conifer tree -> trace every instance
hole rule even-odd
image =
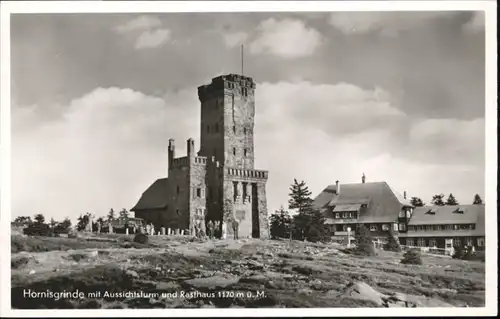
[[[411,204],[415,207],[421,207],[425,205],[422,200],[423,199],[421,199],[417,197],[412,197],[410,201]]]
[[[444,199],[443,201],[444,195],[445,194],[437,194],[433,196],[431,203],[436,206],[444,206],[445,204]]]
[[[374,248],[372,237],[370,232],[363,224],[359,224],[356,231],[355,237],[356,241],[356,244],[355,253],[359,255],[369,256],[373,256],[376,255],[375,246]]]
[[[483,204],[483,202],[479,194],[476,194],[474,197],[473,204]]]
[[[388,239],[387,243],[384,246],[384,250],[396,252],[400,252],[401,250],[401,246],[392,229],[391,227],[389,230]]]
[[[453,195],[454,194],[450,193],[448,198],[446,202],[446,205],[454,206],[455,205],[459,205],[458,201],[456,199]]]

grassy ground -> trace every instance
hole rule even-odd
[[[455,306],[483,307],[485,298],[484,263],[464,261],[441,257],[423,257],[424,265],[404,265],[399,263],[403,254],[380,251],[377,257],[363,258],[344,254],[338,250],[339,246],[283,241],[266,241],[250,239],[202,242],[184,237],[150,237],[150,244],[135,247],[130,243],[132,236],[107,235],[105,241],[65,238],[12,237],[12,307],[17,308],[149,308],[182,307],[390,307]],[[25,298],[22,293],[29,289],[36,291],[70,292],[77,290],[86,294],[85,299]],[[103,297],[105,292],[141,292],[149,296]],[[97,291],[101,291],[101,297],[87,295]]]

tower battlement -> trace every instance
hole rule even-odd
[[[239,89],[243,88],[250,89],[256,89],[256,84],[252,78],[241,75],[235,74],[226,74],[228,75],[223,75],[213,78],[210,84],[203,85],[198,87],[198,94],[199,100],[203,102],[205,100],[226,90]]]

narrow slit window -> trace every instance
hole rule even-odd
[[[247,149],[244,149],[244,155],[246,158],[247,154]]]
[[[236,155],[236,148],[233,148],[233,155]]]
[[[235,135],[236,131],[236,126],[233,126],[233,132]]]

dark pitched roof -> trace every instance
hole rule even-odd
[[[321,210],[325,213],[327,218],[333,218],[329,214],[329,210],[325,208],[341,205],[354,205],[367,204],[366,209],[361,209],[359,218],[357,222],[363,223],[382,222],[391,222],[396,220],[400,211],[403,206],[411,206],[411,203],[393,189],[385,182],[374,182],[370,183],[340,184],[340,193],[336,195],[336,185],[331,185],[327,187],[314,199],[313,203],[315,207]]]
[[[484,236],[485,230],[485,204],[479,205],[465,205],[443,206],[430,206],[416,207],[414,210],[408,225],[423,225],[446,224],[476,224],[476,227],[474,231]],[[462,213],[456,211],[458,210]]]
[[[169,178],[162,178],[156,180],[141,196],[138,202],[131,210],[132,211],[144,210],[149,209],[161,209],[167,207],[168,179]]]

